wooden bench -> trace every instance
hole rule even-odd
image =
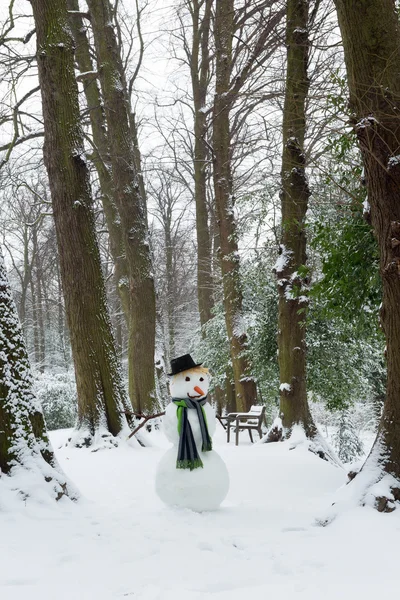
[[[239,433],[242,431],[247,430],[251,441],[253,443],[252,431],[255,430],[258,432],[260,439],[262,438],[262,425],[265,419],[265,406],[253,405],[248,413],[230,413],[226,416],[227,424],[226,431],[227,429],[227,443],[230,443],[230,434],[231,426],[236,435],[235,440],[236,445],[239,445]]]

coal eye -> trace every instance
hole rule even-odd
[[[205,380],[204,379],[203,377],[200,377],[200,380],[201,382]]]
[[[185,381],[190,381],[190,377],[187,376],[185,379]]]

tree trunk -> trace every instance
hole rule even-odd
[[[231,172],[230,129],[229,117],[233,99],[230,92],[230,86],[234,9],[234,0],[216,0],[215,28],[216,60],[216,83],[213,113],[214,191],[219,230],[221,271],[222,275],[226,326],[229,340],[234,379],[237,411],[247,411],[256,400],[256,389],[254,380],[250,377],[248,361],[245,354],[247,347],[247,336],[243,326],[242,307],[242,294],[240,282],[239,263]]]
[[[171,225],[172,210],[168,211],[168,217],[164,222],[164,233],[166,262],[166,289],[167,297],[166,301],[167,307],[168,331],[168,348],[167,363],[175,357],[175,313],[174,290],[174,282],[173,249]]]
[[[30,262],[29,249],[29,237],[28,233],[29,227],[25,222],[23,225],[23,238],[24,242],[23,253],[24,258],[23,265],[23,275],[21,278],[21,296],[19,314],[24,334],[26,337],[26,306],[27,294],[29,285],[31,278],[31,274],[32,266]]]
[[[378,510],[390,511],[394,509],[396,500],[400,500],[400,160],[399,156],[400,136],[400,122],[399,109],[400,87],[399,67],[400,61],[400,40],[399,21],[395,2],[391,0],[366,0],[358,2],[347,0],[335,0],[343,42],[350,94],[350,103],[355,119],[355,129],[363,156],[372,224],[380,250],[380,273],[382,278],[383,294],[381,321],[387,343],[387,380],[386,397],[376,440],[359,476],[363,473],[369,487],[386,476],[386,489],[381,481],[379,491],[368,489],[375,497]]]
[[[60,348],[64,361],[69,369],[70,365],[70,358],[67,354],[66,333],[66,326],[64,312],[64,306],[62,288],[61,281],[61,277],[58,256],[57,258],[56,268],[57,274],[57,326]]]
[[[125,251],[129,269],[130,303],[129,352],[129,362],[132,367],[129,373],[129,387],[135,410],[152,412],[156,409],[154,356],[155,350],[155,293],[149,244],[145,200],[142,196],[143,187],[136,168],[138,159],[134,131],[132,133],[129,103],[126,93],[122,63],[112,22],[112,10],[108,0],[89,0],[88,5],[91,17],[100,80],[108,129],[114,185],[114,199],[120,215]]]
[[[41,267],[38,259],[37,258],[36,278],[37,300],[37,312],[38,326],[39,348],[39,369],[42,374],[45,370],[46,364],[46,344],[45,335],[44,312],[44,307],[42,287],[42,280]]]
[[[45,369],[45,332],[43,314],[43,298],[42,291],[41,270],[37,231],[37,223],[32,224],[32,237],[33,251],[31,278],[32,313],[33,334],[34,342],[34,353],[36,366],[42,374]]]
[[[69,10],[74,12],[70,16],[71,29],[75,42],[75,58],[80,72],[85,75],[83,81],[83,87],[89,114],[94,146],[93,157],[93,162],[97,170],[102,197],[102,203],[107,225],[110,243],[110,251],[114,265],[114,279],[125,317],[127,325],[129,324],[130,303],[129,298],[129,276],[123,241],[120,219],[113,198],[113,186],[109,142],[106,127],[106,123],[102,101],[98,83],[98,76],[94,71],[94,67],[90,51],[90,47],[82,16],[79,12],[79,0],[67,0]]]
[[[282,229],[280,251],[276,267],[277,282],[279,295],[278,338],[280,381],[280,415],[282,419],[283,436],[288,437],[294,424],[300,424],[304,429],[307,437],[313,438],[317,432],[308,407],[306,385],[306,309],[308,300],[306,295],[307,275],[305,267],[306,261],[306,243],[305,220],[310,194],[305,169],[304,141],[306,126],[306,117],[305,110],[309,84],[307,72],[309,50],[308,31],[308,0],[288,0],[286,30],[287,62],[285,97],[283,117],[283,142],[281,184]]]
[[[213,294],[212,268],[210,234],[208,222],[207,195],[207,177],[209,153],[206,140],[208,131],[206,104],[210,73],[210,54],[209,47],[211,12],[213,0],[206,0],[204,7],[204,13],[200,15],[200,7],[201,3],[197,0],[193,0],[191,9],[193,32],[190,62],[194,109],[194,154],[193,158],[194,178],[194,191],[196,210],[197,258],[197,282],[200,322],[202,326],[212,318]]]
[[[78,392],[78,430],[75,442],[90,444],[94,435],[100,430],[116,435],[126,426],[126,420],[120,411],[129,407],[123,387],[105,297],[105,291],[96,236],[88,171],[84,157],[83,137],[79,122],[78,92],[74,72],[74,49],[69,27],[66,0],[31,0],[37,35],[37,57],[42,98],[45,133],[44,158],[49,178],[60,262],[60,268]]]
[[[40,489],[44,484],[48,489],[50,495],[57,500],[68,493],[66,480],[55,461],[54,454],[47,435],[43,415],[32,392],[33,379],[16,307],[12,297],[4,265],[3,257],[0,252],[0,488],[6,474],[11,476],[21,468],[35,474],[40,484]],[[28,490],[20,489],[22,499],[26,499]],[[29,494],[35,489],[29,478]],[[23,485],[24,481],[20,476],[18,486]]]

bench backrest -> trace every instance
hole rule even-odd
[[[249,411],[249,413],[253,414],[256,416],[262,415],[265,410],[265,406],[253,405],[252,405]]]
[[[254,418],[257,419],[260,424],[261,424],[264,418],[265,408],[265,406],[253,405],[252,405],[248,413],[249,414],[253,416],[254,414]]]

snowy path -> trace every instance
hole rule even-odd
[[[334,490],[345,482],[345,474],[300,448],[290,452],[287,444],[226,446],[223,433],[219,431],[215,446],[227,463],[231,476],[231,490],[220,512],[200,514],[164,507],[152,491],[157,461],[167,446],[160,434],[153,434],[154,443],[165,446],[140,449],[126,447],[96,452],[61,447],[57,452],[61,465],[85,497],[77,505],[65,502],[55,508],[28,506],[20,512],[0,514],[0,600],[113,600],[127,598],[147,600],[243,600],[250,597],[265,600],[274,596],[283,599],[366,600],[399,595],[400,585],[397,554],[400,537],[400,515],[380,515],[369,508],[350,510],[326,528],[314,526],[314,520],[330,503]],[[51,434],[55,448],[60,447],[67,434],[64,430]]]

